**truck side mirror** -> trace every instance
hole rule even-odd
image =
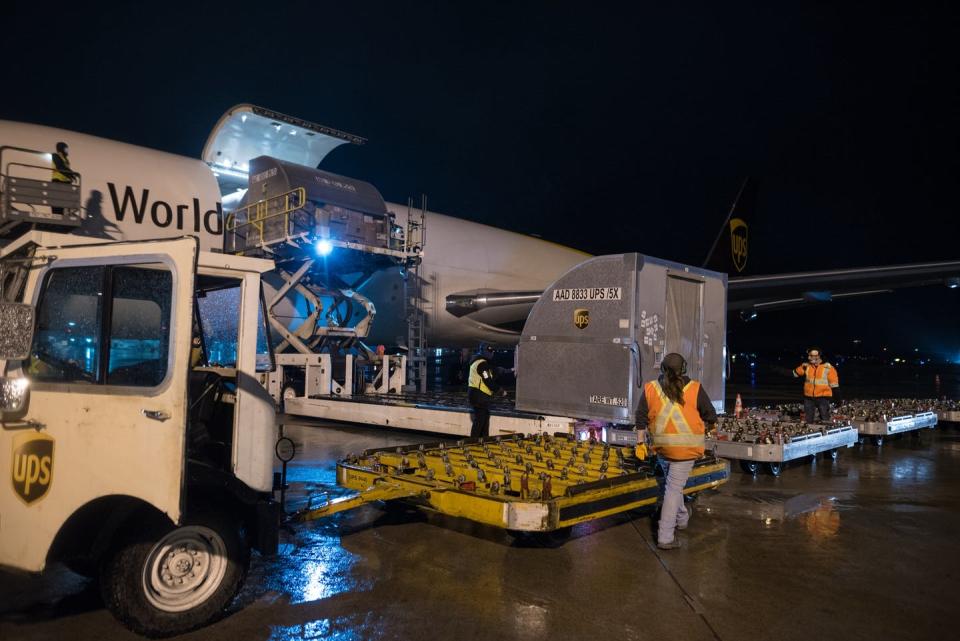
[[[35,310],[32,305],[4,302],[0,302],[0,360],[26,360],[30,355],[34,331]],[[20,420],[26,414],[29,403],[29,381],[25,377],[16,379],[0,377],[0,421]]]
[[[0,306],[0,360],[25,360],[29,358],[33,339],[35,319],[35,310],[32,305],[16,303],[2,302]]]

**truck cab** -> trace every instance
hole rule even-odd
[[[274,268],[272,261],[201,251],[196,237],[130,242],[100,240],[33,230],[0,249],[0,280],[4,302],[0,307],[0,331],[6,338],[0,410],[0,477],[8,478],[0,486],[0,566],[39,573],[52,561],[63,561],[80,573],[99,577],[105,603],[117,618],[137,632],[153,636],[177,634],[217,619],[244,580],[251,548],[268,554],[276,550],[280,511],[273,499],[273,451],[277,440],[274,404],[258,380],[273,367],[260,275]]]

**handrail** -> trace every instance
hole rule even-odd
[[[286,193],[255,202],[235,210],[228,215],[225,222],[225,230],[236,234],[237,230],[243,227],[254,226],[258,231],[261,245],[265,243],[264,234],[264,226],[266,221],[280,216],[284,216],[284,229],[289,231],[289,215],[303,207],[306,202],[305,187],[298,187]],[[283,199],[283,207],[277,211],[271,211],[271,204],[275,203]],[[248,219],[243,222],[237,223],[238,218],[243,218],[245,215]],[[253,216],[250,218],[250,210],[253,210]]]
[[[4,145],[0,147],[0,175],[9,176],[9,171],[3,172],[2,156],[5,150],[17,151],[40,156],[47,156],[51,153],[32,149],[8,145]],[[29,165],[22,163],[8,162],[7,167],[14,165],[40,169],[50,171],[54,171],[56,167],[33,165]],[[70,169],[79,179],[80,173]]]
[[[19,176],[11,175],[10,172],[9,167],[22,167],[47,171],[53,172],[55,169],[48,166],[34,165],[12,161],[7,163],[6,167],[8,168],[5,174],[0,170],[0,176],[7,178],[15,178],[30,179],[28,176]],[[80,173],[71,170],[71,172],[77,179],[76,183],[62,183],[65,184],[75,184],[79,186],[81,177]],[[48,182],[59,182],[57,181],[53,181],[51,177],[46,179],[31,179],[32,180],[44,180]]]
[[[43,180],[45,179],[32,179],[27,176],[15,176],[11,174],[11,167],[22,167],[28,169],[34,169],[51,172],[51,177],[44,180],[51,182],[58,182],[52,180],[52,173],[56,170],[55,166],[28,164],[24,162],[8,161],[4,166],[3,161],[3,153],[7,150],[25,153],[43,157],[50,156],[49,152],[8,145],[2,145],[0,149],[0,192],[5,195],[0,206],[0,213],[6,214],[6,209],[9,196],[6,183],[9,179],[14,178],[29,180]],[[76,185],[78,193],[82,193],[82,177],[80,173],[71,169],[74,179],[69,184]],[[81,211],[83,206],[78,206],[77,211]]]

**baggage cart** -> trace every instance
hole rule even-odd
[[[851,447],[857,442],[858,436],[857,430],[851,425],[842,425],[835,427],[828,427],[822,432],[817,432],[791,437],[788,441],[770,444],[731,440],[731,434],[727,432],[717,432],[715,436],[707,438],[707,448],[712,450],[715,456],[739,460],[743,471],[756,475],[762,465],[773,476],[779,476],[785,462],[826,452],[831,459],[836,459],[841,448]]]
[[[935,426],[938,418],[936,412],[925,412],[915,415],[911,414],[894,417],[885,421],[865,421],[857,419],[852,420],[860,435],[860,442],[870,439],[877,446],[881,446],[885,438],[892,435],[905,433],[925,428],[931,428]]]

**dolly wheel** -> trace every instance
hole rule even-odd
[[[740,465],[743,472],[756,476],[759,470],[759,466],[757,462],[753,461],[745,460],[741,460]]]
[[[838,458],[839,450],[837,449],[833,449],[829,451],[829,455],[832,460],[836,460]]]
[[[782,464],[778,462],[771,462],[766,464],[768,472],[775,477],[779,476],[782,470]]]
[[[884,436],[874,436],[873,438],[873,442],[875,446],[882,446],[884,440]]]

